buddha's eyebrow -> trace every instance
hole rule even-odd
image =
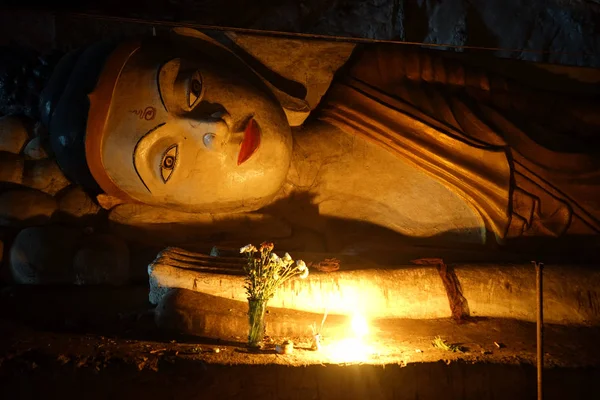
[[[162,68],[169,62],[164,62],[158,69],[156,75],[156,81],[159,97],[162,105],[166,112],[168,112],[168,110],[166,106],[164,101],[160,83],[160,74],[162,70]]]
[[[149,193],[153,193],[151,191],[140,174],[137,167],[136,162],[136,157],[135,157],[139,145],[146,136],[151,133],[158,129],[166,124],[167,123],[161,123],[148,131],[138,140],[134,148],[132,156],[133,160],[134,169],[140,180],[148,191]]]

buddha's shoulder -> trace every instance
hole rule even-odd
[[[446,52],[424,49],[407,45],[381,44],[357,48],[347,66],[345,73],[352,77],[375,85],[397,81],[414,81],[435,82],[445,84],[460,84],[461,76],[464,81],[464,65],[459,61],[444,54]]]

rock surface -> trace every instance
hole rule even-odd
[[[16,184],[20,184],[22,183],[25,160],[22,156],[8,152],[0,152],[0,182],[3,182]]]
[[[26,162],[24,170],[22,184],[28,187],[34,188],[53,195],[68,186],[70,183],[64,175],[54,160],[50,159],[41,159],[43,160],[38,160]]]
[[[87,225],[92,224],[100,208],[84,190],[79,186],[71,186],[58,196],[58,217],[62,221],[79,225]]]
[[[0,193],[0,226],[20,228],[31,226],[47,224],[50,220],[57,209],[57,202],[53,197],[45,193],[36,190],[26,189],[16,189]]]
[[[73,270],[72,265],[77,243],[81,236],[80,230],[54,226],[52,227],[38,227],[23,229],[16,237],[10,251],[10,269],[15,282],[21,284],[65,284],[73,282]]]
[[[28,228],[20,231],[16,237],[10,251],[10,268],[14,282],[22,284],[70,284],[87,285],[104,284],[119,285],[126,282],[129,276],[129,265],[130,261],[129,250],[125,242],[118,238],[105,234],[96,234],[86,235],[83,229],[54,226]]]
[[[111,235],[101,234],[93,234],[85,238],[75,256],[73,262],[74,278],[77,285],[107,284],[118,285],[125,283],[129,276],[130,255],[128,247],[124,241]]]
[[[0,151],[3,151],[16,154],[20,153],[29,137],[28,131],[22,119],[11,116],[0,117]]]
[[[239,26],[275,30],[388,40],[394,40],[441,45],[441,49],[454,50],[452,46],[471,46],[486,48],[500,48],[513,50],[490,50],[477,52],[493,56],[521,59],[532,61],[600,67],[600,38],[598,26],[599,5],[590,2],[554,0],[430,0],[410,1],[386,0],[306,1],[298,8],[293,0],[289,1],[267,8],[247,22],[236,25],[230,22],[227,26]],[[198,20],[207,18],[188,9],[187,19],[194,18]]]
[[[6,152],[0,152],[0,182],[11,183],[42,191],[51,195],[55,194],[66,187],[70,184],[54,160],[50,159],[32,160],[28,160],[25,156]]]
[[[37,160],[48,158],[48,154],[42,145],[42,141],[40,137],[35,137],[27,143],[23,151],[23,154],[30,159]]]
[[[410,1],[390,0],[307,0],[300,2],[293,0],[284,0],[249,8],[244,0],[230,0],[227,5],[209,0],[189,0],[183,1],[155,0],[152,7],[141,7],[134,2],[128,7],[119,5],[118,14],[138,18],[193,22],[199,24],[256,29],[384,40],[394,40],[441,45],[441,49],[454,50],[449,46],[471,46],[508,49],[498,51],[490,50],[477,52],[493,56],[595,67],[600,66],[600,44],[599,25],[600,6],[597,1],[563,0],[427,0]],[[0,23],[0,31],[8,40],[12,37],[35,47],[78,47],[94,39],[152,32],[151,25],[122,23],[66,15],[53,18],[47,15],[33,15],[6,12]],[[87,7],[102,13],[114,14],[114,10],[99,1],[94,1],[95,6],[87,2]],[[49,37],[55,40],[53,46],[48,46]],[[38,35],[29,28],[35,24]],[[161,35],[162,29],[159,25],[155,30]]]

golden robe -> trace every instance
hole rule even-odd
[[[599,102],[578,98],[569,98],[552,93],[533,89],[476,68],[469,68],[436,52],[382,45],[367,48],[359,52],[329,90],[319,118],[353,135],[358,135],[395,153],[433,177],[463,198],[477,209],[498,239],[522,236],[559,236],[565,233],[588,235],[600,234],[600,158],[598,154],[598,131],[600,120],[594,111],[600,108]]]

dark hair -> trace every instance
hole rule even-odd
[[[43,91],[40,102],[40,109],[41,119],[48,129],[50,145],[56,161],[67,178],[71,181],[82,186],[93,193],[102,192],[88,169],[85,151],[85,141],[87,121],[90,103],[88,96],[94,89],[105,62],[116,46],[115,42],[109,40],[95,43],[82,49],[70,53],[64,56],[57,65],[55,70]]]
[[[26,116],[35,120],[39,120],[39,105],[40,95],[54,68],[61,56],[58,52],[43,55],[31,49],[14,45],[0,47],[0,115],[19,115]]]

